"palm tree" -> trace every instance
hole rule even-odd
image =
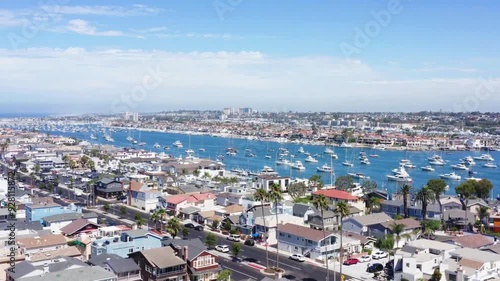
[[[399,224],[396,222],[394,222],[390,225],[389,226],[391,231],[395,237],[396,247],[397,248],[399,247],[399,243],[401,239],[401,238],[405,238],[409,239],[411,236],[408,234],[403,234],[404,231],[406,226],[405,224]]]
[[[159,209],[156,211],[159,221],[160,219],[160,232],[162,232],[162,226],[164,225],[163,223],[165,220],[166,215],[167,217],[167,211],[164,209]]]
[[[322,219],[322,223],[323,239],[326,239],[326,231],[324,225],[324,210],[328,208],[328,200],[325,195],[321,194],[320,194],[313,200],[313,204],[315,208],[320,209]],[[328,261],[326,256],[325,256],[327,275],[326,280],[330,280],[329,277],[329,266]]]
[[[264,201],[267,201],[268,199],[268,193],[262,188],[258,188],[260,189],[257,189],[254,195],[255,199],[256,200],[261,202],[262,218],[265,233],[265,237],[266,257],[266,268],[269,268],[268,246],[267,240],[267,236],[268,236],[266,227],[265,223],[264,214]]]
[[[160,217],[158,213],[158,210],[156,211],[152,214],[150,218],[155,224],[155,230],[159,229],[157,227],[158,221],[160,221]],[[160,230],[161,232],[161,229]]]
[[[485,225],[485,218],[488,218],[490,215],[489,208],[485,206],[480,206],[479,211],[478,209],[478,214],[481,224],[481,225]]]
[[[400,187],[399,192],[402,194],[403,198],[403,207],[404,217],[407,218],[409,217],[408,204],[408,197],[410,194],[412,190],[412,189],[411,185],[405,184],[404,185]]]
[[[168,222],[166,226],[166,229],[169,234],[171,234],[172,238],[175,238],[177,235],[182,229],[182,228],[181,224],[177,218],[173,217]]]
[[[446,191],[446,186],[447,186],[446,182],[442,179],[431,179],[427,182],[427,186],[431,189],[434,194],[434,196],[437,201],[439,205],[440,211],[440,219],[442,224],[444,225],[444,217],[442,204],[440,200],[440,196]]]
[[[146,224],[146,220],[143,217],[139,216],[140,217],[136,217],[135,223],[136,222],[138,228],[140,228],[144,225]]]
[[[421,202],[422,206],[422,220],[426,220],[427,211],[427,205],[435,200],[435,195],[433,191],[427,186],[424,186],[416,193],[415,198],[416,200]]]
[[[381,206],[381,199],[374,196],[370,196],[366,202],[369,213],[372,213],[373,209],[378,208]]]
[[[274,202],[275,213],[276,217],[276,234],[278,234],[278,225],[279,227],[278,221],[279,223],[278,216],[279,215],[278,208],[278,202],[282,201],[283,197],[281,187],[278,183],[274,183],[270,186],[269,194],[268,192],[268,197],[270,201]],[[279,242],[277,239],[277,248],[276,246],[277,252],[277,257],[276,270],[280,269],[279,268]]]
[[[340,218],[339,222],[340,238],[340,249],[341,253],[340,258],[340,275],[342,276],[343,253],[343,229],[342,222],[343,218],[344,218],[350,215],[350,207],[347,202],[342,201],[342,202],[337,203],[336,207],[335,212]]]

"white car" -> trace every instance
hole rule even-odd
[[[55,194],[54,196],[53,194],[53,198],[57,199],[61,199],[61,196],[59,194]]]
[[[363,255],[365,256],[362,256],[358,258],[359,262],[368,262],[372,260],[371,256],[367,255]]]
[[[215,250],[219,251],[220,252],[225,253],[229,252],[229,247],[226,245],[217,245],[216,247],[215,245]]]
[[[231,241],[238,242],[240,242],[240,235],[236,234],[232,234],[228,236],[227,239]]]
[[[304,262],[305,260],[304,256],[300,254],[293,254],[289,256],[289,259],[296,260],[294,261]]]
[[[389,255],[385,252],[381,251],[376,251],[376,252],[372,254],[372,258],[375,259],[381,259],[386,257]]]

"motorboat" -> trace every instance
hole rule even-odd
[[[475,181],[479,181],[483,180],[480,178],[476,178],[472,176],[471,176],[467,178],[464,179],[468,181],[471,180]]]
[[[98,138],[93,134],[91,134],[90,137],[90,139],[94,140]]]
[[[437,160],[443,162],[444,162],[444,159],[440,156],[436,154],[435,154],[427,159],[430,161],[435,160]]]
[[[353,167],[355,165],[349,161],[345,161],[343,162],[342,163],[343,166]]]
[[[323,153],[328,154],[334,154],[334,152],[331,148],[327,147],[323,152]]]
[[[112,136],[106,135],[105,134],[104,139],[109,142],[114,142],[114,139],[112,138],[110,137]]]
[[[456,165],[451,165],[451,167],[455,170],[469,170],[469,168],[463,164],[454,164]]]
[[[497,168],[497,165],[493,162],[489,162],[485,164],[484,163],[483,167],[488,168]]]
[[[309,155],[304,161],[307,162],[312,163],[316,163],[319,161],[313,157]]]
[[[440,178],[444,179],[455,180],[461,180],[461,176],[457,175],[457,174],[453,172],[451,173],[442,174],[441,173]]]
[[[163,148],[164,150],[168,150],[171,149],[167,146],[164,146]]]
[[[227,148],[226,151],[226,155],[233,156],[235,156],[237,154],[237,150],[233,148]]]
[[[369,160],[366,158],[365,158],[361,160],[360,163],[366,165],[370,165],[371,164]]]
[[[415,165],[411,163],[406,163],[403,165],[405,168],[412,169],[416,168],[416,165]]]
[[[429,160],[429,164],[431,165],[438,166],[444,166],[445,164],[446,163],[442,160],[435,159],[433,160]]]
[[[199,148],[200,153],[201,152],[205,152],[206,150],[203,148]]]
[[[494,161],[494,158],[489,154],[482,154],[481,156],[473,157],[474,160],[483,161],[490,161],[490,162]]]
[[[295,161],[292,165],[291,163],[291,168],[294,169],[302,171],[306,169],[304,165],[303,165],[301,161]]]
[[[407,164],[405,163],[410,163],[412,162],[408,159],[404,159],[400,160],[400,165]]]
[[[189,154],[194,154],[194,150],[192,149],[188,149],[184,151],[186,152],[184,153]]]
[[[303,153],[305,152],[303,148],[304,147],[299,147],[298,151],[297,152],[302,154]]]
[[[138,143],[138,146],[144,146],[147,144],[145,142],[142,142]]]
[[[287,159],[283,159],[282,158],[278,159],[275,163],[277,165],[281,165],[286,166],[290,165],[290,163]]]
[[[387,175],[388,180],[391,181],[401,182],[410,183],[413,181],[408,175],[406,175],[398,173],[399,174],[391,175]]]
[[[372,154],[370,155],[369,156],[369,157],[374,158],[379,158],[379,155],[377,154]]]
[[[317,167],[317,171],[320,172],[325,172],[329,173],[333,172],[332,166],[331,168],[329,165],[325,164],[320,167]]]
[[[174,147],[178,148],[182,148],[183,146],[183,144],[178,140],[174,142],[173,145]]]
[[[331,154],[331,158],[334,159],[338,159],[338,155],[335,154]]]
[[[421,167],[421,170],[424,171],[432,172],[436,170],[431,166],[430,165],[428,166]]]
[[[266,159],[271,159],[272,158],[271,155],[267,154],[265,156]]]
[[[130,136],[129,135],[126,139],[127,141],[132,142],[134,139]],[[92,139],[92,136],[91,137]]]
[[[156,143],[152,146],[155,148],[160,148],[161,147],[160,144]]]
[[[348,144],[344,142],[343,141],[339,147],[344,148],[352,148],[352,145]]]
[[[279,174],[272,168],[268,166],[264,166],[259,172],[260,175],[272,175],[274,176]]]
[[[355,172],[357,173],[348,173],[348,175],[354,178],[361,179],[368,179],[371,177],[364,175],[364,174],[360,172]]]

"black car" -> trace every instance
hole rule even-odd
[[[122,195],[121,195],[117,197],[117,200],[122,201],[128,198],[126,197],[128,196]]]
[[[367,268],[367,272],[372,273],[379,272],[384,270],[384,266],[383,265],[379,263],[376,263],[371,265]]]
[[[205,228],[201,225],[198,225],[193,228],[198,231],[203,231],[204,229]]]
[[[255,241],[252,239],[249,239],[245,240],[244,244],[248,246],[253,246],[255,245]]]
[[[194,224],[192,223],[187,223],[183,225],[185,226],[184,227],[190,228],[194,228]]]

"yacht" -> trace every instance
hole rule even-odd
[[[303,165],[301,161],[296,161],[292,164],[291,165],[292,169],[300,170],[302,171],[306,169]]]
[[[391,181],[401,182],[410,183],[412,182],[412,179],[407,175],[402,174],[398,173],[399,174],[391,175],[387,175],[388,180]]]
[[[163,149],[165,150],[169,150],[169,147],[168,146],[164,146]]]
[[[342,148],[352,148],[352,145],[348,144],[344,142],[342,142],[340,146]]]
[[[141,142],[137,144],[140,146],[143,146],[147,144],[145,142]]]
[[[412,169],[416,168],[416,165],[415,165],[410,162],[404,164],[403,165],[405,168]]]
[[[160,144],[156,143],[152,146],[155,148],[160,148],[161,147]]]
[[[93,133],[92,135],[91,133],[90,138],[93,140],[97,139],[97,138]]]
[[[435,154],[427,159],[430,161],[435,160],[437,160],[443,162],[444,162],[444,159],[440,156],[436,154]]]
[[[172,144],[172,145],[177,148],[182,148],[183,146],[183,144],[178,140],[176,141]]]
[[[104,139],[109,142],[114,142],[114,139],[112,138],[110,137],[112,136],[106,135],[105,134]]]
[[[334,159],[338,159],[338,155],[335,154],[331,154],[331,158]]]
[[[484,163],[483,167],[488,168],[497,168],[497,165],[493,162],[489,162],[485,164]]]
[[[190,149],[188,149],[184,151],[186,152],[184,153],[189,154],[194,154],[194,150]]]
[[[272,158],[271,155],[267,154],[265,156],[266,159],[271,159]]]
[[[301,147],[298,149],[298,153],[302,153],[301,154],[305,152],[303,148],[304,147]]]
[[[379,158],[379,155],[377,154],[372,154],[368,156],[374,158]]]
[[[412,162],[408,159],[404,159],[400,160],[400,165],[407,164],[405,163],[410,163]]]
[[[348,175],[354,178],[361,179],[368,179],[371,177],[364,175],[364,174],[360,172],[355,172],[357,173],[348,173]]]
[[[360,163],[366,165],[370,165],[371,164],[367,158],[365,158],[361,160]]]
[[[206,150],[203,148],[199,148],[200,153],[201,152],[205,152]]]
[[[263,169],[262,169],[259,171],[259,175],[270,175],[275,176],[279,174],[272,168],[268,166],[264,166]]]
[[[444,179],[455,180],[461,180],[461,176],[457,175],[456,173],[452,172],[453,173],[442,174],[441,173],[440,178]]]
[[[323,153],[328,154],[334,154],[334,152],[331,148],[327,147],[323,152]]]
[[[426,171],[431,172],[435,171],[435,170],[432,166],[428,165],[429,166],[421,167],[422,172],[423,171]]]
[[[345,161],[341,163],[343,164],[341,165],[346,166],[352,167],[355,165],[349,161]]]
[[[468,181],[470,180],[479,181],[483,180],[480,178],[476,178],[473,176],[471,176],[469,177],[464,179]]]
[[[332,166],[331,168],[329,165],[325,164],[320,167],[317,167],[317,171],[320,172],[325,172],[329,173],[333,172]]]
[[[432,160],[429,160],[429,164],[431,165],[438,166],[444,166],[445,164],[446,163],[442,160],[436,159]]]
[[[454,164],[456,165],[451,165],[452,168],[456,170],[468,170],[470,169],[463,164]]]
[[[278,159],[275,163],[277,165],[289,166],[291,164],[287,159],[283,159],[282,158]]]
[[[226,155],[235,156],[237,154],[237,150],[233,148],[227,148],[226,151]]]
[[[473,159],[481,161],[494,161],[494,160],[490,154],[483,154],[480,156],[474,157]]]
[[[311,156],[309,156],[303,161],[307,162],[312,163],[318,163],[318,160]]]

